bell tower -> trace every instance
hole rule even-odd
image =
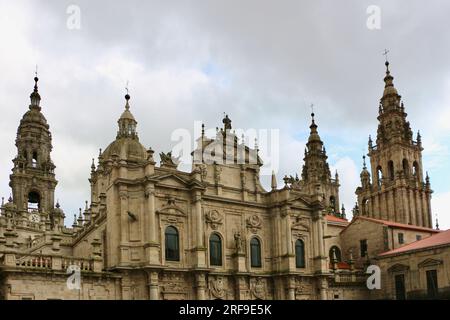
[[[428,175],[424,178],[422,155],[423,148],[419,131],[414,141],[404,104],[393,83],[393,77],[389,69],[389,61],[386,62],[385,88],[379,105],[378,126],[375,146],[369,135],[368,153],[372,175],[372,180],[365,164],[361,176],[361,186],[357,190],[359,214],[375,218],[426,227],[432,228],[430,199],[432,192]]]
[[[35,82],[34,89],[30,96],[31,102],[29,109],[22,118],[19,125],[16,138],[17,155],[13,160],[13,167],[9,185],[12,189],[14,203],[17,207],[18,211],[26,212],[32,210],[37,210],[42,213],[49,214],[54,207],[54,193],[57,183],[54,172],[55,166],[52,161],[50,155],[52,148],[51,140],[52,139],[46,119],[41,112],[40,102],[41,98],[38,92],[38,80],[37,75],[34,79]]]
[[[324,144],[318,132],[318,127],[315,121],[315,115],[312,111],[311,116],[310,135],[306,145],[304,157],[304,164],[302,170],[300,183],[303,190],[310,194],[321,193],[325,199],[325,204],[329,209],[329,213],[338,217],[344,217],[341,212],[339,205],[339,178],[337,172],[336,173],[333,180],[327,159],[328,158]]]

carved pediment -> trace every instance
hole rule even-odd
[[[296,230],[309,232],[310,227],[309,229],[308,219],[298,216],[294,218],[291,224],[293,230]]]
[[[157,185],[172,186],[170,187],[181,188],[186,188],[188,185],[188,181],[182,178],[175,174],[166,174],[168,175],[163,175],[155,178],[158,180]]]
[[[438,259],[428,258],[418,264],[419,269],[420,268],[432,266],[436,266],[442,264],[443,262],[443,261]]]
[[[409,270],[409,266],[402,264],[399,263],[395,264],[386,270],[388,270],[390,272],[398,272],[407,271]]]
[[[156,211],[157,213],[162,214],[178,216],[185,216],[186,212],[180,207],[176,204],[176,201],[174,197],[168,195],[167,199],[167,203],[160,208],[160,209]]]

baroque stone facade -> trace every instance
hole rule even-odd
[[[368,299],[370,295],[365,283],[364,263],[355,264],[352,251],[343,246],[356,234],[344,230],[349,224],[339,202],[339,177],[337,173],[332,177],[327,160],[327,156],[313,113],[301,175],[285,176],[282,188],[272,176],[272,190],[266,191],[260,183],[259,175],[262,162],[258,155],[259,150],[245,145],[233,134],[231,118],[224,116],[223,125],[214,138],[207,137],[203,131],[194,154],[191,172],[180,171],[171,153],[160,153],[161,164],[155,163],[153,150],[142,145],[137,134],[137,122],[130,110],[130,95],[125,95],[125,109],[119,119],[116,139],[92,163],[90,180],[91,198],[70,229],[64,225],[65,214],[59,203],[54,203],[55,168],[50,155],[52,148],[49,126],[41,110],[37,77],[29,109],[21,121],[16,140],[17,152],[10,180],[13,196],[1,206],[0,225],[0,299],[153,299]],[[380,128],[376,147],[371,145],[369,153],[374,171],[379,163],[388,168],[387,155],[399,154],[393,157],[395,171],[389,185],[378,180],[372,185],[366,168],[362,175],[362,187],[358,188],[358,204],[354,211],[356,215],[374,216],[379,215],[387,220],[404,221],[420,226],[431,227],[429,201],[431,192],[428,178],[426,184],[422,184],[421,144],[412,141],[402,105],[398,107],[399,99],[388,70],[380,115]],[[400,170],[403,158],[417,170],[410,174]],[[74,287],[69,284],[77,274],[70,271],[76,268],[80,273],[79,285]],[[415,201],[411,202],[407,195],[413,193]]]

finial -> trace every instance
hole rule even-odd
[[[367,156],[363,155],[363,169],[367,169],[366,164],[366,157]]]
[[[388,58],[388,54],[390,51],[386,49],[383,51],[383,55],[384,55],[386,60],[386,64],[387,66],[389,65]]]
[[[38,83],[39,79],[37,76],[37,66],[36,68],[34,80],[35,84],[34,85],[34,89],[31,95],[30,94],[31,106],[40,108],[39,107],[40,101],[41,100],[40,96],[38,92]]]
[[[13,202],[13,199],[11,194],[8,199],[9,204],[10,203]]]
[[[311,115],[313,125],[315,123],[314,120],[315,115],[314,110],[314,104],[311,104],[310,109],[311,107]]]
[[[256,137],[255,140],[254,149],[257,151],[259,151],[258,140]]]
[[[277,189],[277,185],[276,176],[274,170],[272,170],[272,174],[271,185],[272,190],[276,190]]]
[[[91,171],[94,172],[95,170],[95,162],[94,158],[92,158]]]
[[[35,82],[35,89],[37,92],[37,82],[39,81],[38,74],[38,65],[36,65],[35,74],[34,80]]]
[[[55,206],[55,207],[59,209],[60,207],[59,200],[58,198]]]
[[[85,209],[87,212],[88,208],[88,202],[86,199],[85,204]]]
[[[204,136],[205,134],[205,125],[206,124],[202,123],[202,131],[201,135]]]

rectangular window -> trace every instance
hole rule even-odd
[[[418,241],[422,239],[422,236],[420,235],[416,235],[416,241]]]
[[[430,270],[426,271],[427,286],[427,290],[428,298],[433,299],[437,298],[438,294],[438,288],[437,275],[437,271],[435,270]]]
[[[403,244],[404,242],[404,234],[402,233],[398,233],[398,242],[399,244]]]
[[[360,256],[362,257],[366,257],[368,248],[367,244],[367,240],[365,238],[364,240],[360,240]]]

